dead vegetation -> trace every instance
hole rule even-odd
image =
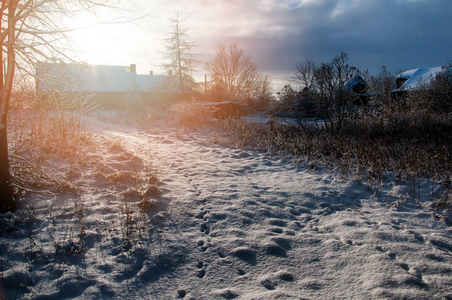
[[[203,127],[207,126],[212,124],[212,115],[215,110],[211,107],[205,106],[195,101],[183,101],[172,104],[169,109],[171,114],[176,120],[179,126],[190,128]]]
[[[250,147],[266,151],[272,155],[292,156],[295,161],[307,161],[309,166],[313,162],[323,164],[350,178],[363,178],[378,190],[389,174],[395,174],[397,182],[404,182],[409,185],[411,198],[418,199],[421,179],[431,183],[432,190],[438,185],[442,186],[444,192],[440,195],[432,195],[433,206],[442,211],[452,209],[451,187],[452,173],[452,115],[450,110],[429,109],[425,104],[427,91],[423,91],[408,94],[406,98],[398,99],[387,93],[381,103],[374,101],[370,105],[351,108],[338,131],[331,131],[328,126],[323,126],[323,121],[304,117],[284,122],[270,118],[265,124],[243,122],[231,119],[222,123],[222,139],[239,147]],[[378,93],[375,97],[382,98],[384,93]]]
[[[153,216],[158,208],[156,202],[162,193],[161,184],[161,172],[150,150],[146,158],[140,157],[119,138],[99,135],[91,131],[83,109],[69,109],[62,107],[48,107],[44,109],[36,104],[33,97],[27,94],[18,94],[10,111],[9,120],[9,139],[12,182],[16,193],[20,209],[15,213],[0,216],[0,232],[25,236],[17,241],[17,245],[2,245],[2,249],[13,247],[25,258],[22,265],[13,265],[8,254],[0,251],[0,262],[3,267],[0,276],[6,284],[17,288],[17,298],[34,291],[33,273],[50,264],[61,275],[75,271],[79,276],[86,273],[86,260],[95,260],[99,252],[108,251],[133,254],[152,234],[152,222]],[[43,241],[51,239],[52,248],[43,246]],[[113,220],[106,218],[113,211],[117,217]],[[100,196],[104,203],[97,205],[97,200]]]

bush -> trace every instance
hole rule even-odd
[[[211,122],[212,118],[213,108],[206,106],[194,101],[183,101],[174,104],[170,106],[170,112],[176,119],[181,126],[188,127],[193,127],[204,126]]]
[[[295,157],[303,157],[308,160],[335,164],[342,173],[353,175],[362,175],[380,182],[386,172],[395,172],[400,179],[413,180],[417,178],[438,179],[448,180],[452,175],[452,115],[442,116],[431,114],[413,114],[400,118],[384,118],[380,116],[372,116],[365,119],[360,115],[353,119],[348,119],[339,133],[335,133],[325,128],[307,124],[300,126],[293,124],[282,124],[271,120],[265,124],[248,123],[236,120],[228,120],[223,128],[223,137],[241,147],[251,147],[263,150],[276,155],[291,155]]]
[[[352,86],[352,78],[356,78],[360,73],[358,69],[348,64],[348,54],[342,52],[329,62],[323,62],[318,66],[312,61],[308,59],[305,63],[297,66],[294,76],[295,81],[296,81],[304,86],[303,91],[295,95],[289,90],[285,93],[286,97],[292,102],[291,98],[305,98],[299,103],[303,105],[292,105],[299,117],[303,117],[301,113],[311,110],[315,117],[319,117],[329,121],[324,124],[332,133],[337,134],[342,128],[346,119],[352,111],[352,105],[356,100],[356,96]],[[360,88],[359,94],[365,92],[367,85]]]
[[[407,101],[409,104],[412,110],[421,110],[439,114],[452,113],[452,67],[443,67],[443,72],[437,74],[435,78],[421,85],[421,88],[417,91],[409,93]]]

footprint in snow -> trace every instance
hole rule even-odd
[[[445,239],[442,240],[438,239],[430,239],[430,244],[434,246],[438,249],[447,253],[448,253],[452,252],[452,243],[448,241],[444,241]]]
[[[271,221],[270,219],[268,223],[271,225],[281,227],[287,227],[287,223],[283,220],[279,219],[272,219]]]
[[[217,250],[217,255],[221,258],[225,258],[227,256],[223,250],[222,249],[218,249],[220,250]]]
[[[288,273],[282,273],[279,275],[279,279],[284,280],[282,281],[293,282],[294,280],[294,276],[292,274]]]
[[[251,156],[249,153],[245,152],[241,152],[241,153],[231,155],[230,158],[234,159],[238,159],[247,158]]]
[[[286,250],[290,250],[291,248],[291,241],[292,240],[281,237],[275,237],[271,239],[273,241],[281,247],[285,249]]]
[[[178,298],[182,299],[183,298],[187,295],[187,291],[183,289],[177,291]]]
[[[269,229],[270,232],[275,233],[281,234],[283,233],[283,229],[279,227],[277,227]]]
[[[226,299],[234,299],[238,297],[239,295],[239,293],[235,291],[229,289],[226,289],[222,290],[217,290],[212,292],[212,293],[215,297],[215,299],[221,298]]]
[[[194,217],[198,219],[203,219],[207,212],[205,211],[201,211]]]
[[[210,228],[207,223],[202,223],[200,226],[200,231],[207,235],[209,235],[210,231]]]
[[[199,261],[196,265],[196,266],[199,270],[196,272],[196,276],[199,278],[204,278],[206,274],[205,266],[203,262]]]
[[[294,276],[290,273],[282,271],[279,271],[279,272],[265,276],[265,277],[260,279],[260,284],[268,290],[275,290],[279,284],[286,282],[293,282],[294,280]]]
[[[243,270],[241,269],[238,269],[237,272],[238,275],[243,276],[247,273]]]
[[[200,149],[196,152],[200,153],[204,153],[211,152],[208,148],[203,148],[201,149]]]
[[[256,264],[256,252],[253,250],[247,247],[239,247],[234,249],[229,253],[231,254],[235,257],[249,264],[254,265]]]
[[[406,271],[409,272],[410,268],[409,268],[408,264],[404,263],[398,263],[399,266]]]
[[[277,284],[268,279],[264,279],[266,280],[261,281],[261,285],[265,287],[268,290],[275,290],[277,285]]]
[[[203,240],[199,240],[197,243],[197,247],[198,246],[200,251],[202,252],[206,252],[208,248],[208,246]]]
[[[269,244],[265,246],[266,252],[266,254],[274,256],[285,257],[287,256],[286,250],[280,246],[276,244]]]
[[[196,276],[199,278],[202,278],[200,279],[204,278],[206,274],[206,270],[204,269],[202,269],[198,271]]]

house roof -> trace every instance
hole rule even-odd
[[[157,86],[159,86],[162,82],[162,80],[167,76],[163,75],[137,75],[136,80],[137,83],[141,92],[149,92]]]
[[[345,85],[345,88],[349,90],[352,90],[359,85],[367,85],[366,81],[359,75],[356,75],[352,80]]]
[[[393,91],[397,92],[414,90],[421,89],[422,85],[428,83],[432,79],[436,77],[436,75],[444,71],[443,67],[434,67],[430,68],[419,68],[410,70],[403,72],[397,76],[397,79],[403,79],[407,80],[397,89]]]
[[[96,65],[95,66],[75,64],[49,63],[42,63],[37,68],[37,76],[40,88],[45,91],[50,91],[54,89],[58,89],[67,92],[90,92],[94,93],[101,92],[128,92],[133,91],[148,92],[159,85],[161,81],[165,76],[163,75],[137,75],[135,71],[128,66],[118,66]]]

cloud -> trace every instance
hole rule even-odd
[[[452,0],[325,0],[281,1],[273,0],[261,1],[257,0],[247,1],[232,0],[224,1],[204,1],[195,0],[186,5],[187,18],[192,19],[190,12],[199,10],[196,14],[196,20],[191,21],[197,40],[207,49],[215,48],[217,44],[236,42],[247,52],[264,72],[283,73],[290,73],[295,65],[308,57],[321,61],[328,61],[341,51],[349,52],[352,63],[361,69],[376,71],[384,64],[393,71],[421,66],[431,66],[444,64],[449,57],[452,44],[451,28],[452,20],[449,15],[452,10]]]
[[[452,19],[450,15],[452,8],[452,1],[448,0],[246,0],[149,0],[142,1],[134,9],[138,12],[151,12],[152,17],[135,22],[138,26],[127,35],[122,37],[124,46],[130,48],[130,53],[121,53],[122,61],[134,60],[139,68],[144,64],[158,65],[162,63],[160,51],[164,50],[162,41],[166,34],[171,31],[169,18],[175,18],[177,12],[184,20],[183,25],[188,28],[188,33],[200,46],[197,51],[205,62],[213,58],[216,48],[221,44],[237,43],[256,63],[260,71],[280,81],[288,80],[296,64],[303,62],[308,57],[317,61],[329,61],[343,50],[350,55],[350,63],[363,70],[368,69],[374,74],[384,65],[393,72],[419,67],[425,67],[443,65],[452,55]],[[148,54],[142,57],[136,53]],[[106,51],[102,49],[97,50],[101,53]],[[127,55],[134,55],[131,59]]]

